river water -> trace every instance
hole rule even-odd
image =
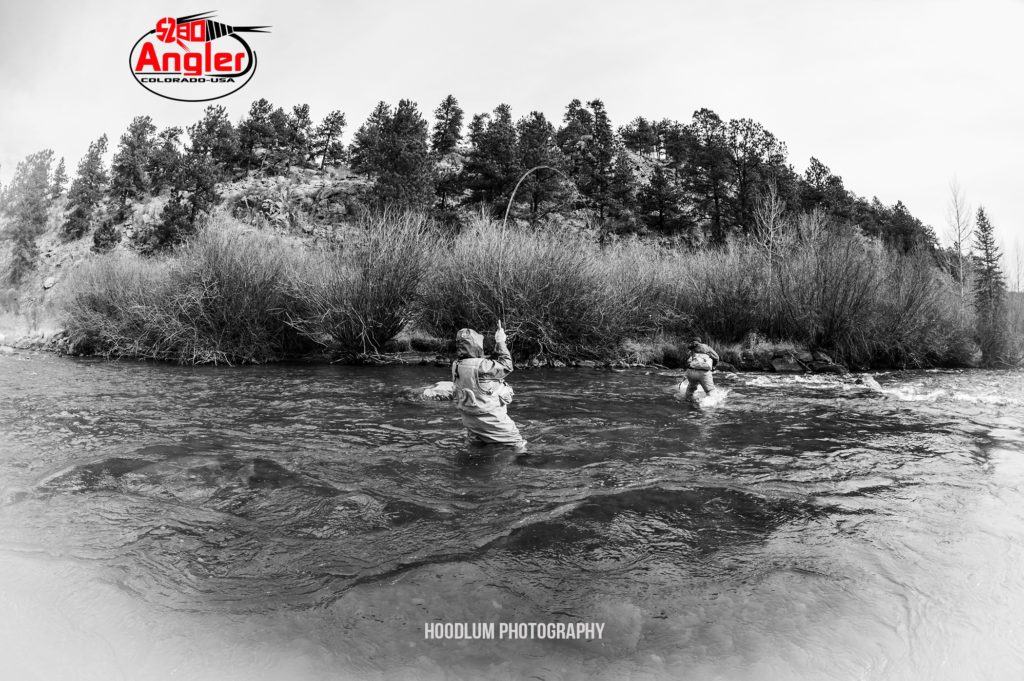
[[[881,393],[841,378],[747,374],[717,379],[730,393],[717,405],[694,409],[673,397],[673,372],[562,370],[515,373],[513,415],[530,443],[528,455],[468,447],[451,403],[417,400],[413,389],[447,378],[445,368],[301,366],[199,368],[16,355],[0,357],[0,674],[11,679],[879,679],[1017,679],[1024,667],[1024,373],[943,371],[877,375]],[[600,640],[424,640],[426,623],[602,622]]]

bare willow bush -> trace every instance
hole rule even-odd
[[[603,251],[598,245],[551,231],[533,231],[511,228],[503,234],[500,224],[481,218],[453,239],[440,253],[425,283],[418,322],[426,331],[450,339],[460,327],[490,330],[502,319],[516,354],[546,354],[565,357],[605,357],[616,352],[625,338],[651,334],[670,319],[665,288],[659,286],[660,271],[649,258],[659,256],[652,247],[623,247]]]
[[[232,224],[220,221],[204,230],[171,257],[150,260],[129,252],[105,255],[83,265],[75,274],[65,300],[66,326],[73,346],[81,351],[113,356],[128,356],[192,363],[254,363],[270,361],[299,349],[307,342],[287,321],[285,311],[291,300],[288,283],[297,262],[294,247],[279,237],[243,230]]]
[[[169,294],[169,262],[165,260],[145,260],[137,255],[120,252],[104,255],[83,263],[74,271],[64,291],[66,296],[63,301],[69,342],[78,352],[111,356],[155,357],[170,358],[172,339],[186,329],[164,315],[164,303]]]
[[[67,327],[71,340],[81,351],[197,363],[264,362],[300,354],[318,346],[353,354],[381,352],[386,342],[411,326],[447,340],[462,326],[490,332],[501,318],[517,355],[607,359],[617,357],[681,359],[679,342],[693,331],[730,344],[753,332],[776,343],[792,342],[823,350],[854,366],[882,365],[910,367],[966,362],[974,351],[971,304],[928,254],[898,255],[851,227],[836,226],[813,214],[776,222],[769,240],[761,233],[721,250],[681,251],[634,239],[607,246],[554,230],[502,229],[500,224],[481,217],[456,236],[436,230],[424,216],[412,213],[383,213],[366,217],[344,242],[321,248],[289,236],[253,231],[221,218],[171,255],[156,260],[125,253],[106,254],[82,265],[66,290]]]
[[[303,262],[304,248],[297,242],[280,236],[243,229],[223,221],[200,233],[181,250],[170,267],[171,309],[166,310],[167,316],[174,318],[190,331],[175,337],[176,359],[190,363],[260,363],[274,360],[302,349],[307,342],[288,320],[288,310],[292,303],[289,284],[295,270]]]
[[[421,282],[434,260],[438,232],[423,214],[386,212],[364,217],[352,242],[341,247],[327,248],[311,253],[307,263],[291,281],[295,300],[290,315],[293,326],[325,346],[333,344],[345,351],[353,353],[378,353],[387,341],[396,336],[415,314]]]

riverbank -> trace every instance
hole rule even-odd
[[[716,369],[721,372],[814,373],[845,375],[850,371],[823,352],[800,349],[789,343],[777,344],[762,343],[756,347],[724,346],[719,355],[723,358]],[[448,367],[454,358],[445,342],[422,334],[404,332],[387,343],[382,353],[335,356],[325,352],[281,358],[283,362],[311,364],[357,364],[382,366],[409,365]],[[626,344],[630,354],[624,359],[599,361],[590,359],[562,359],[540,355],[529,357],[517,363],[517,370],[552,368],[574,368],[604,370],[635,368],[681,369],[686,355],[684,343],[672,344],[663,341],[644,343],[631,342]],[[70,356],[99,356],[76,352],[66,331],[62,329],[9,338],[0,333],[0,354],[14,354],[18,352],[44,352]]]
[[[222,215],[188,244],[168,256],[149,258],[125,250],[90,258],[76,266],[61,286],[68,353],[165,360],[187,364],[244,364],[310,358],[347,362],[373,361],[401,348],[403,330],[416,329],[422,336],[407,339],[411,351],[439,353],[460,327],[490,331],[501,318],[519,365],[681,365],[687,339],[697,334],[712,344],[736,368],[781,371],[972,366],[977,356],[972,314],[947,275],[924,257],[896,254],[855,232],[817,228],[790,243],[785,258],[768,259],[756,243],[742,242],[721,250],[692,250],[636,239],[603,243],[593,235],[572,230],[524,229],[481,219],[458,233],[448,232],[415,213],[368,216],[341,241],[314,241],[244,226]]]

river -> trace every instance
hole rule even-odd
[[[694,409],[673,398],[677,373],[653,370],[546,370],[512,374],[517,399],[509,410],[529,441],[528,455],[467,447],[452,403],[417,400],[413,389],[447,378],[444,368],[309,366],[202,368],[15,355],[0,357],[0,663],[10,679],[656,679],[1012,679],[1024,675],[1024,378],[1022,372],[939,371],[880,374],[881,393],[840,377],[745,374],[717,379],[728,394],[720,404]],[[602,622],[603,634],[588,640],[424,640],[426,623]]]

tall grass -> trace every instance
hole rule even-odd
[[[148,259],[124,252],[101,256],[83,265],[74,275],[65,304],[70,342],[81,351],[113,356],[126,356],[179,361],[186,363],[257,363],[273,360],[302,348],[307,342],[288,321],[286,311],[292,306],[288,280],[300,259],[294,245],[264,234],[245,231],[222,223],[203,230],[172,258]]]
[[[542,353],[556,356],[599,357],[614,353],[625,337],[651,334],[671,316],[656,284],[658,270],[646,258],[648,250],[620,249],[605,254],[596,244],[579,241],[555,232],[511,230],[503,234],[499,224],[481,217],[440,251],[424,286],[418,323],[426,330],[441,337],[452,337],[459,328],[494,329],[499,319],[503,321],[511,343],[520,354]]]
[[[293,325],[308,337],[351,353],[376,353],[414,317],[422,279],[435,258],[437,232],[424,216],[416,213],[385,213],[363,217],[355,239],[341,247],[327,248],[311,253],[306,264],[293,279],[292,288],[296,301],[290,313]]]
[[[925,255],[897,255],[852,228],[842,229],[811,215],[773,236],[770,253],[761,241],[738,242],[723,250],[681,251],[634,239],[607,246],[562,232],[502,227],[482,217],[458,234],[443,235],[418,214],[394,213],[368,217],[341,243],[319,247],[293,237],[245,229],[222,217],[169,257],[151,260],[124,253],[100,256],[80,268],[65,303],[69,336],[81,349],[101,354],[216,363],[264,362],[300,354],[316,347],[352,355],[380,352],[388,340],[410,325],[447,340],[462,326],[490,331],[502,319],[516,355],[606,359],[679,355],[671,349],[693,332],[733,344],[749,335],[821,349],[852,365],[922,366],[965,362],[974,351],[970,302],[963,303],[952,280]]]

